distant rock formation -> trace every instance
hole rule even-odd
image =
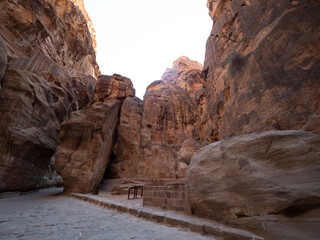
[[[117,142],[115,147],[111,164],[105,177],[114,178],[164,179],[184,179],[186,174],[191,157],[201,146],[200,140],[196,126],[197,116],[197,106],[196,102],[198,91],[200,91],[203,83],[203,80],[201,75],[202,65],[185,57],[181,57],[173,63],[172,69],[167,69],[161,80],[154,82],[148,86],[143,102],[137,98],[130,98],[125,100],[121,111]]]
[[[54,184],[52,169],[53,159],[50,161],[56,149],[60,125],[69,112],[83,108],[90,102],[99,70],[95,58],[95,52],[90,33],[87,26],[86,19],[76,6],[70,0],[55,1],[37,0],[23,0],[11,1],[5,0],[0,2],[0,76],[1,80],[0,103],[0,192],[17,190],[26,191]]]

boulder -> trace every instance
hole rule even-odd
[[[309,132],[292,130],[282,131],[271,130],[259,134],[253,133],[230,138],[205,146],[193,155],[187,176],[187,198],[193,212],[197,215],[226,221],[227,220],[233,221],[245,217],[253,217],[274,214],[282,214],[286,216],[293,216],[302,214],[311,209],[318,208],[320,203],[320,136]]]
[[[114,136],[117,123],[120,106],[118,101],[115,100],[107,102],[99,102],[93,104],[88,108],[71,113],[70,118],[64,122],[61,126],[58,145],[56,153],[55,166],[57,173],[62,176],[64,184],[64,192],[70,192],[87,193],[91,192],[95,193],[99,188],[99,184],[103,177],[110,158],[114,142]]]

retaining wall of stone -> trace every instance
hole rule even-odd
[[[144,186],[143,201],[143,206],[153,206],[160,207],[166,209],[173,210],[184,211],[188,212],[189,211],[186,200],[186,194],[185,185],[183,184],[171,184],[173,185],[161,186]]]

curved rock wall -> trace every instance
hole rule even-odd
[[[46,0],[25,0],[11,1],[5,0],[0,2],[0,36],[4,41],[0,40],[1,81],[0,110],[1,114],[0,121],[0,191],[29,190],[49,185],[53,182],[47,179],[52,175],[51,171],[50,160],[56,149],[60,125],[70,111],[80,109],[89,103],[95,87],[96,77],[99,72],[95,59],[95,53],[90,33],[85,18],[76,6],[69,0],[56,1]],[[7,52],[7,64],[3,59]],[[4,77],[1,77],[5,68]]]

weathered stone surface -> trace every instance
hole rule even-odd
[[[202,65],[185,57],[180,57],[173,64],[172,69],[167,69],[166,73],[162,76],[163,81],[155,81],[148,87],[143,101],[136,98],[127,98],[124,102],[121,112],[117,141],[114,151],[113,158],[107,172],[106,177],[111,178],[139,178],[147,181],[151,179],[184,179],[192,154],[198,150],[202,145],[199,140],[196,123],[198,120],[198,113],[201,109],[197,107],[197,97],[202,90],[203,80],[201,73]]]
[[[91,34],[91,38],[93,43],[93,47],[96,51],[97,46],[96,39],[96,33],[93,24],[89,15],[86,10],[83,0],[71,0],[79,9],[85,18],[86,19],[86,23]]]
[[[99,188],[99,184],[104,175],[105,170],[108,164],[113,145],[113,139],[118,118],[120,103],[115,100],[104,103],[95,103],[88,108],[71,113],[70,118],[62,124],[59,135],[59,141],[56,154],[56,159],[55,163],[56,171],[62,176],[64,183],[64,192],[73,192],[86,193],[94,191]]]
[[[76,6],[69,0],[56,1],[46,0],[33,1],[28,0],[9,1],[5,0],[0,2],[0,35],[3,40],[7,53],[7,66],[1,82],[2,87],[0,98],[0,191],[29,190],[49,185],[54,183],[52,177],[54,173],[50,167],[50,160],[55,151],[60,125],[69,111],[81,109],[89,103],[95,87],[95,78],[99,72],[95,59],[95,54],[90,33],[85,18]]]
[[[206,93],[205,95],[207,115],[202,119],[203,123],[200,135],[203,138],[215,133],[217,140],[236,135],[253,132],[260,132],[271,129],[284,130],[296,129],[300,131],[315,114],[319,115],[320,109],[320,50],[319,40],[320,34],[319,16],[320,6],[319,1],[273,1],[221,0],[208,0],[208,6],[214,23],[207,45],[204,69]],[[319,125],[309,125],[308,131],[318,132]]]
[[[123,100],[127,97],[134,95],[134,90],[131,80],[120,75],[107,76],[101,75],[98,79],[94,95],[95,96],[94,103],[84,109],[77,111],[71,113],[70,118],[64,121],[61,126],[59,136],[59,140],[56,155],[56,160],[55,164],[57,172],[62,176],[64,183],[64,191],[69,192],[87,193],[90,192],[97,193],[100,186],[100,182],[105,174],[106,168],[110,160],[111,153],[114,147],[115,139],[117,134],[116,129],[119,119],[119,114]],[[131,141],[124,138],[124,141]],[[121,133],[126,134],[123,130]]]
[[[140,134],[142,117],[143,109],[143,102],[138,98],[134,97],[132,98],[126,98],[122,105],[119,126],[118,124],[117,142],[114,148],[113,155],[114,156],[107,172],[106,177],[111,178],[127,178],[144,177],[139,174],[140,144],[140,140],[141,136]]]
[[[3,40],[0,35],[0,84],[2,81],[2,79],[4,75],[7,63],[7,52],[4,41]],[[1,85],[0,87],[0,92],[1,90]]]
[[[176,85],[167,84],[162,81],[156,81],[148,87],[144,98],[142,122],[141,127],[141,136],[140,147],[142,156],[139,161],[140,167],[140,175],[151,178],[169,179],[176,178],[184,178],[190,159],[179,154],[180,149],[183,142],[189,139],[198,139],[196,130],[194,126],[195,121],[194,108],[191,100],[188,96],[186,92]]]
[[[290,216],[290,214],[301,214],[308,210],[319,207],[320,201],[320,174],[320,136],[309,132],[292,130],[282,131],[271,130],[258,134],[249,134],[234,137],[211,144],[201,149],[193,156],[187,176],[187,186],[188,200],[195,214],[222,220],[235,220],[241,217],[261,216],[271,214],[282,214]]]
[[[98,80],[95,91],[95,102],[103,102],[112,99],[124,100],[126,98],[135,96],[135,90],[132,83],[130,79],[122,76],[118,74],[113,74],[112,76],[104,75],[99,75]]]
[[[193,93],[202,88],[204,81],[204,80],[201,75],[202,71],[202,66],[199,62],[193,61],[188,58],[184,56],[182,56],[177,59],[177,60],[173,62],[172,68],[167,68],[166,72],[162,75],[162,81],[169,84],[173,84],[178,86],[182,88],[188,94]]]

